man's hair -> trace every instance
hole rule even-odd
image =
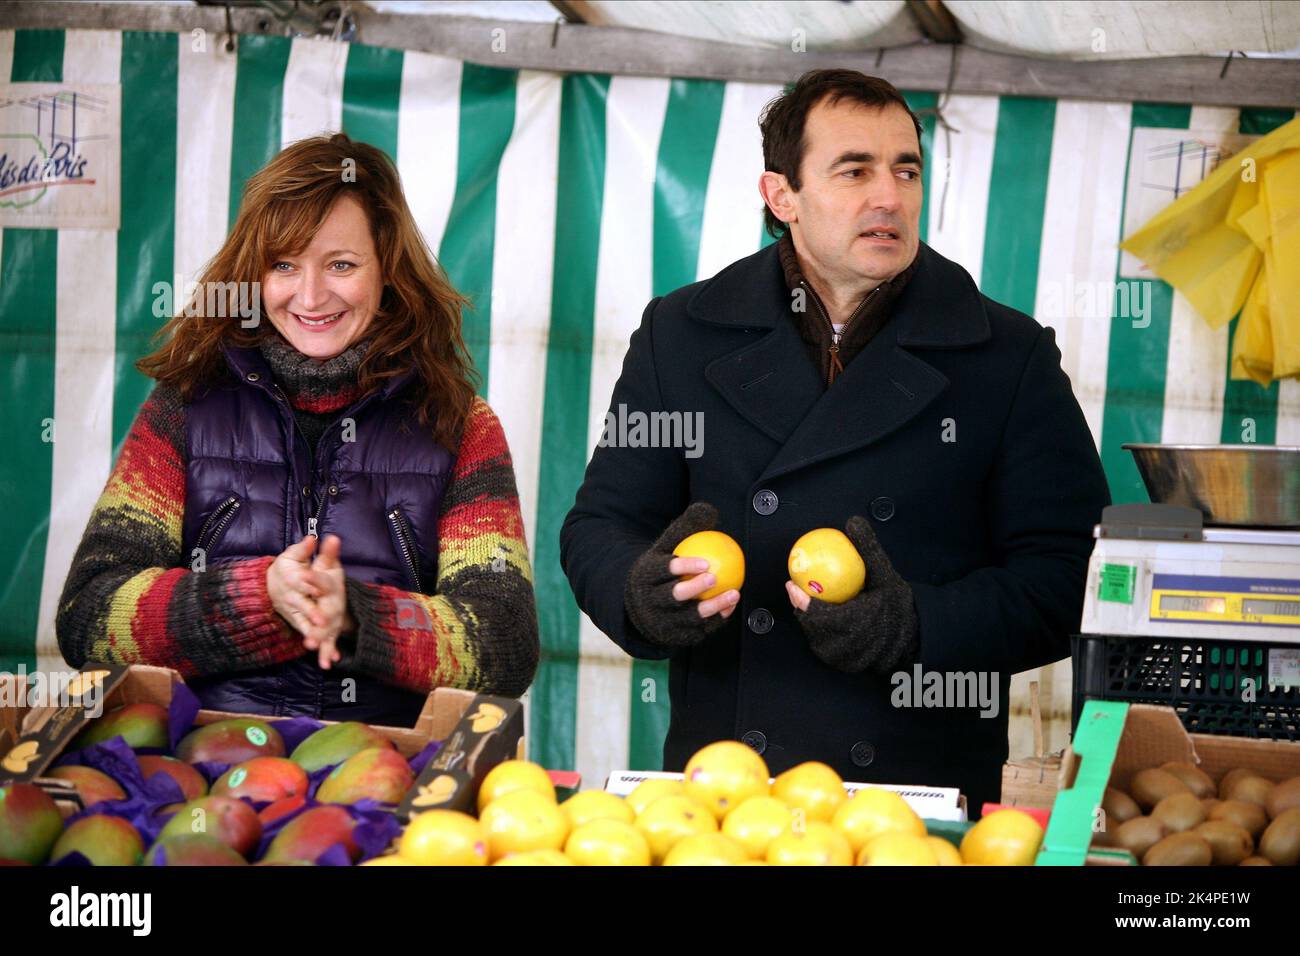
[[[764,107],[759,120],[762,137],[765,170],[783,174],[794,191],[801,189],[800,166],[806,147],[804,133],[807,117],[814,107],[825,100],[829,106],[845,99],[871,108],[899,107],[907,113],[915,125],[919,144],[922,137],[922,123],[911,110],[902,94],[886,80],[848,69],[821,69],[807,72]],[[787,226],[765,205],[765,227],[771,236],[778,238]]]

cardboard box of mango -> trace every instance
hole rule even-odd
[[[430,694],[414,727],[402,728],[206,711],[176,673],[166,668],[94,664],[55,689],[51,675],[0,675],[0,863],[127,865],[351,864],[380,855],[395,844],[410,813],[424,806],[473,807],[478,786],[493,765],[522,752],[522,708],[518,701],[441,688]]]

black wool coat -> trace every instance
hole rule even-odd
[[[824,761],[850,781],[961,787],[975,818],[983,801],[1000,799],[1000,769],[1007,757],[1008,686],[1012,674],[1069,656],[1069,636],[1080,620],[1092,530],[1110,497],[1094,441],[1061,364],[1053,330],[981,294],[968,272],[925,245],[887,324],[827,390],[804,347],[774,244],[705,280],[652,300],[633,336],[609,405],[616,418],[636,411],[702,414],[702,455],[681,447],[597,447],[561,532],[561,560],[580,607],[604,633],[635,658],[669,659],[671,715],[663,768],[679,771],[697,748],[719,739],[743,740],[761,752],[774,775],[806,760]],[[968,674],[997,689],[996,715],[953,696],[923,707],[891,675],[840,673],[813,656],[784,591],[788,552],[797,538],[816,527],[840,528],[851,515],[865,515],[898,573],[911,585],[919,624],[921,673]],[[724,629],[694,647],[674,652],[645,641],[625,613],[624,587],[631,565],[693,500],[711,502],[747,557],[741,603]]]

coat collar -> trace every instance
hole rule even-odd
[[[966,270],[921,244],[916,271],[896,302],[892,318],[827,389],[822,382],[790,315],[791,299],[774,244],[729,267],[694,293],[686,308],[694,320],[739,331],[770,330],[760,337],[745,336],[736,348],[706,365],[705,378],[741,416],[781,446],[759,477],[759,482],[862,448],[899,429],[929,406],[950,384],[946,375],[907,349],[957,349],[985,342],[992,336],[982,298]]]
[[[221,348],[229,368],[240,381],[252,384],[275,397],[274,381],[272,369],[259,349],[254,347],[240,347],[224,341]],[[390,377],[376,394],[385,400],[402,388],[415,377],[414,369],[409,369],[399,375]],[[250,373],[254,374],[257,378],[250,378]]]
[[[973,279],[963,267],[936,252],[926,244],[920,242],[915,272],[894,306],[889,325],[896,329],[898,345],[906,347],[947,349],[973,346],[988,340],[991,333],[982,297]],[[791,303],[778,256],[777,242],[735,263],[704,283],[692,296],[687,305],[688,315],[707,324],[751,328],[773,328],[784,317]]]

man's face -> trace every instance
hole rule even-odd
[[[805,125],[805,149],[800,170],[802,185],[798,192],[786,191],[796,217],[788,223],[801,255],[809,259],[822,276],[835,282],[886,281],[905,269],[916,255],[919,239],[919,220],[923,196],[920,149],[912,118],[900,107],[870,108],[846,99],[829,106],[825,99],[811,110]]]
[[[383,277],[365,211],[353,197],[343,196],[334,205],[307,248],[297,255],[285,256],[276,262],[262,281],[262,301],[274,326],[295,349],[311,358],[322,361],[336,356],[364,336],[379,306],[383,290]]]

